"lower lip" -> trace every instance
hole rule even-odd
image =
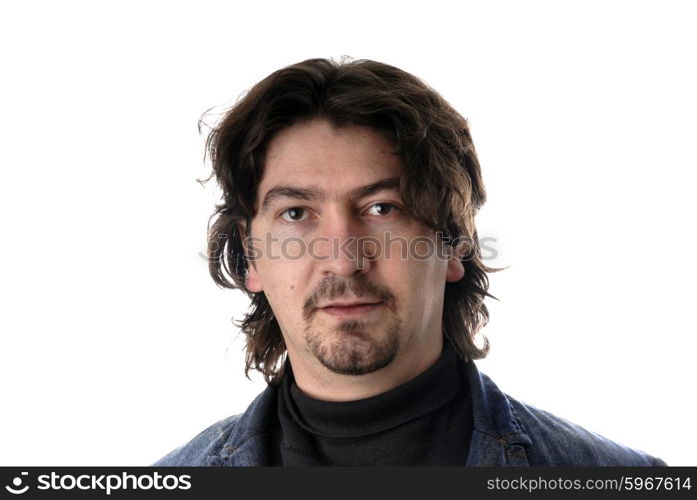
[[[347,316],[365,314],[376,310],[381,307],[384,303],[379,303],[375,304],[366,304],[353,306],[341,307],[334,306],[322,308],[321,310],[330,315],[342,317]]]

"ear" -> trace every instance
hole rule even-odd
[[[460,257],[457,252],[453,252],[450,256],[448,260],[446,274],[446,282],[456,282],[460,280],[464,277],[465,273],[464,266]]]
[[[255,260],[249,257],[257,255],[252,247],[250,241],[251,235],[247,233],[246,221],[241,221],[237,223],[238,230],[242,244],[245,253],[247,265],[247,272],[245,280],[245,287],[249,292],[256,293],[263,291],[263,288],[260,275],[258,273]]]

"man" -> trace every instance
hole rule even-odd
[[[252,300],[251,310],[240,326],[247,337],[246,368],[261,370],[269,384],[244,413],[218,422],[155,464],[160,465],[500,465],[666,465],[660,460],[613,442],[503,394],[489,378],[479,372],[473,360],[486,356],[489,343],[475,339],[487,319],[488,269],[481,260],[474,217],[486,199],[480,169],[466,121],[435,92],[413,76],[394,67],[367,60],[348,62],[312,59],[279,70],[256,85],[226,115],[207,141],[215,178],[223,190],[223,203],[217,207],[209,233],[210,272],[220,286],[243,289]]]

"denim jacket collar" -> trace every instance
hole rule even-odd
[[[474,362],[470,361],[466,365],[467,376],[471,393],[474,425],[466,466],[529,466],[525,449],[532,444],[531,440],[522,425],[513,407],[504,393],[500,391],[490,378],[478,371]]]

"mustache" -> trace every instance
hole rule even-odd
[[[303,317],[306,321],[310,319],[312,315],[317,308],[317,304],[324,299],[329,301],[338,299],[348,295],[347,292],[350,291],[352,295],[358,298],[368,296],[376,300],[384,302],[390,309],[394,310],[395,300],[394,295],[388,290],[378,286],[373,283],[364,275],[359,275],[354,278],[344,278],[333,276],[327,277],[321,280],[315,289],[303,304]]]

